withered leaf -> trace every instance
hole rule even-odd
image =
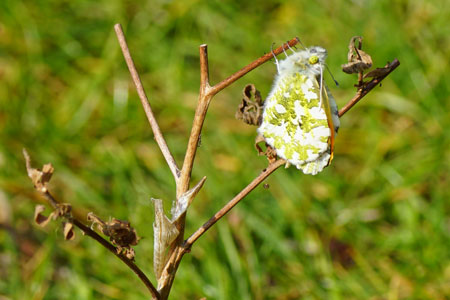
[[[387,75],[387,74],[393,70],[391,69],[393,68],[389,67],[389,62],[385,67],[381,68],[377,68],[365,74],[363,78],[367,78],[369,77],[374,78],[383,77]]]
[[[45,216],[41,213],[45,211],[45,206],[41,205],[37,205],[35,208],[34,219],[37,224],[42,227],[46,226],[49,222],[49,221],[54,220],[58,218],[64,218],[71,219],[72,217],[71,212],[71,208],[70,204],[67,204],[63,203],[61,204],[57,204],[57,206],[54,211],[52,211],[48,217]]]
[[[31,160],[29,155],[25,149],[23,149],[23,154],[25,158],[27,171],[29,177],[32,181],[36,189],[40,192],[45,193],[47,190],[47,184],[50,180],[53,174],[54,170],[52,164],[45,164],[42,169],[43,170],[36,169],[31,167]]]
[[[364,71],[370,68],[373,64],[371,56],[362,50],[361,51],[362,43],[362,37],[358,36],[353,36],[350,41],[348,48],[349,48],[348,57],[348,63],[341,66],[343,71],[348,74],[359,73]],[[359,45],[357,47],[356,44],[358,41]]]
[[[273,163],[277,158],[276,150],[271,147],[271,146],[267,144],[263,136],[259,134],[258,134],[256,138],[255,139],[255,148],[257,149],[258,153],[258,155],[265,155],[270,163]],[[264,143],[266,150],[264,151],[259,144]]]
[[[135,252],[133,248],[126,248],[124,254],[128,259],[133,260],[134,260],[135,256]]]
[[[35,210],[34,216],[34,220],[38,226],[45,227],[53,217],[53,212],[47,217],[42,214],[45,210],[45,206],[43,205],[36,205]]]
[[[254,143],[256,150],[257,148],[258,154],[259,155],[263,155],[265,154],[265,150],[264,152],[259,144],[263,142],[265,146],[266,144],[264,137],[262,135],[258,134],[255,139],[255,143]]]
[[[175,224],[178,220],[181,215],[185,213],[195,197],[198,193],[206,180],[206,176],[204,176],[195,186],[180,196],[175,202],[172,206],[171,212],[172,216],[171,222]]]
[[[129,222],[120,220],[113,218],[111,222],[107,222],[107,226],[109,233],[110,239],[113,244],[123,247],[128,247],[133,246],[138,244],[139,238],[135,229],[131,227]]]
[[[63,222],[63,232],[65,240],[73,240],[75,238],[75,234],[73,228],[73,224],[70,222]]]
[[[55,210],[56,217],[59,217],[72,218],[72,213],[71,215],[72,209],[72,208],[70,204],[64,203],[59,203],[58,205],[57,203],[57,207]]]
[[[106,223],[103,221],[92,212],[89,212],[87,215],[87,220],[91,222],[92,222],[91,229],[93,229],[94,225],[97,225],[97,230],[103,233],[104,235],[109,236],[109,232],[107,228]]]
[[[164,266],[167,259],[166,254],[166,250],[169,245],[175,240],[179,233],[179,232],[175,225],[167,217],[164,213],[163,205],[163,201],[160,199],[156,199],[152,198],[155,210],[155,222],[153,223],[154,239],[154,247],[153,264],[155,275],[159,283],[161,281],[161,277]]]
[[[114,245],[122,247],[128,247],[133,246],[138,244],[140,238],[139,238],[135,229],[131,227],[129,222],[120,220],[113,218],[110,222],[105,222],[93,213],[91,211],[87,216],[88,221],[93,222],[93,225],[97,225],[98,230],[110,238],[110,240]]]
[[[263,101],[260,93],[253,84],[249,84],[244,87],[242,94],[242,100],[235,115],[235,119],[241,120],[247,124],[251,125],[260,126],[262,119],[263,105]]]

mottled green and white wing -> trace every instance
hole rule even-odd
[[[282,76],[278,76],[273,89],[265,103],[262,123],[258,130],[261,135],[263,135],[269,145],[275,149],[278,155],[305,172],[313,174],[322,170],[328,163],[329,159],[325,162],[329,148],[329,140],[331,135],[326,112],[320,104],[320,89],[315,76],[308,76],[297,72]],[[316,162],[317,166],[311,167],[310,162]]]
[[[318,157],[315,161],[309,162],[296,167],[302,170],[306,174],[310,174],[315,175],[320,172],[329,165],[333,157],[334,144],[334,140],[340,126],[340,122],[338,114],[338,109],[335,100],[330,91],[325,84],[326,91],[323,95],[323,108],[327,115],[329,128],[331,129],[331,136],[329,140],[329,149]]]

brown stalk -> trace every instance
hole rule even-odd
[[[138,73],[135,66],[128,47],[122,28],[120,24],[116,24],[114,27],[122,52],[136,88],[138,94],[146,115],[151,127],[154,134],[154,138],[156,141],[176,181],[178,180],[179,176],[179,169],[177,166],[176,162],[171,153],[163,136],[152,110],[144,89]]]
[[[401,64],[400,63],[396,58],[386,67],[390,69],[387,73],[382,76],[376,77],[374,78],[366,84],[365,84],[360,88],[358,90],[355,96],[343,107],[339,110],[339,118],[343,115],[349,110],[357,103],[375,87],[386,77]]]
[[[184,252],[187,252],[195,241],[202,235],[219,220],[226,214],[237,204],[254,189],[280,166],[286,163],[286,161],[282,159],[279,159],[274,162],[269,164],[269,166],[265,169],[248,185],[232,199],[224,206],[212,217],[186,240],[184,244]]]
[[[101,236],[89,227],[84,224],[81,220],[76,217],[72,215],[71,221],[73,225],[77,227],[86,235],[90,237],[96,241],[112,253],[126,264],[139,278],[144,284],[150,292],[154,300],[155,299],[161,299],[159,293],[142,270],[132,261],[123,254],[114,246]],[[47,189],[43,190],[41,189],[36,189],[48,202],[56,210],[60,202],[54,198],[52,194]],[[31,166],[31,160],[28,154],[24,148],[24,156],[26,161],[27,171]]]

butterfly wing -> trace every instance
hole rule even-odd
[[[334,140],[338,130],[339,126],[339,121],[337,107],[335,101],[333,97],[328,89],[324,83],[325,89],[322,89],[322,109],[326,115],[328,127],[330,130],[330,135],[328,141],[329,149],[323,153],[315,160],[296,167],[300,169],[306,174],[310,174],[315,175],[320,172],[326,167],[327,167],[333,158],[334,144]],[[319,87],[319,83],[315,79],[314,83],[316,87]]]
[[[329,126],[327,113],[320,105],[320,89],[315,76],[308,76],[297,72],[282,76],[278,76],[274,86],[265,103],[262,123],[257,131],[264,136],[268,144],[275,149],[278,155],[299,168],[306,163],[315,161],[325,153],[329,148],[329,141],[331,134]]]

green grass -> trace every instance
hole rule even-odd
[[[345,63],[350,36],[363,35],[365,50],[371,54],[376,67],[398,58],[402,65],[342,119],[333,164],[318,176],[306,176],[294,168],[280,168],[267,181],[271,188],[258,187],[225,218],[197,242],[181,264],[170,299],[326,299],[450,299],[450,107],[448,65],[450,55],[449,4],[445,0],[424,1],[244,1],[149,1],[138,4],[130,1],[25,1],[4,0],[0,2],[0,224],[0,299],[145,299],[149,295],[137,277],[110,253],[77,231],[76,241],[64,242],[59,224],[53,222],[43,230],[32,223],[34,205],[42,201],[27,178],[21,151],[26,146],[36,166],[52,161],[56,171],[50,187],[58,199],[72,204],[80,214],[93,211],[106,219],[110,216],[129,220],[143,238],[136,248],[137,262],[151,277],[153,211],[149,198],[163,198],[167,208],[175,196],[172,177],[154,141],[115,38],[113,24],[122,23],[132,53],[160,125],[176,159],[181,165],[199,90],[198,45],[208,43],[211,83],[220,81],[277,45],[298,35],[305,45],[321,45],[329,50],[328,65],[341,86],[331,88],[340,107],[354,95],[356,78],[340,72],[340,65]],[[209,178],[188,213],[187,235],[194,231],[266,166],[265,157],[257,157],[253,144],[256,130],[233,119],[245,84],[253,82],[266,97],[276,71],[274,64],[268,62],[216,96],[211,104],[193,172],[194,183],[204,176]]]

